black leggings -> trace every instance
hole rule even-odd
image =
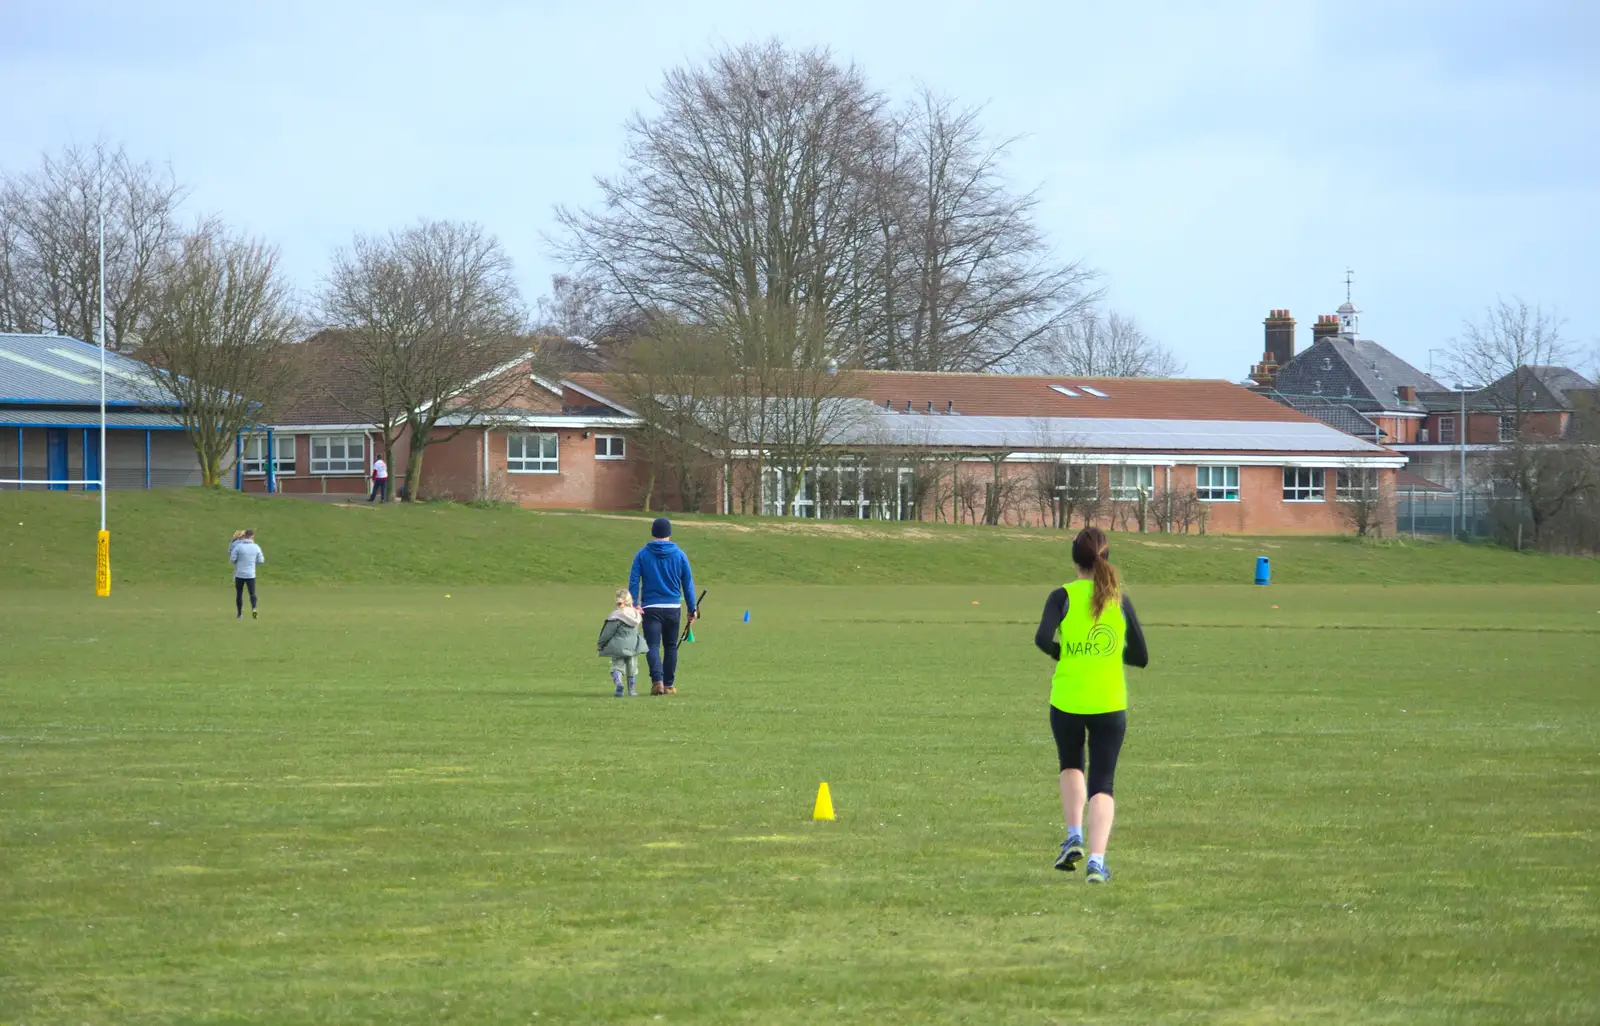
[[[243,594],[247,586],[249,592],[251,608],[255,610],[257,603],[256,578],[241,578],[235,577],[236,611],[242,614],[243,604]]]
[[[1051,705],[1050,710],[1050,724],[1057,748],[1060,770],[1085,770],[1085,738],[1088,746],[1087,792],[1089,796],[1101,793],[1112,795],[1116,764],[1126,732],[1126,710],[1094,714],[1067,713]]]

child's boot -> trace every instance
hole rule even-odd
[[[636,684],[636,678],[629,678],[627,684],[627,695],[630,697],[637,697]]]
[[[624,686],[621,671],[613,670],[611,675],[615,686],[614,697],[620,698],[624,696]]]

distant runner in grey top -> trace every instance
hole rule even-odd
[[[256,566],[266,561],[262,549],[254,540],[252,531],[231,548],[230,559],[234,566],[234,575],[236,579],[254,579],[256,575]]]

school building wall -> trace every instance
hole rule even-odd
[[[106,440],[107,488],[114,490],[193,486],[203,483],[197,457],[186,435],[181,430],[149,430],[147,468],[147,432],[142,429],[108,428]],[[0,426],[0,477],[42,480],[53,475],[49,460],[50,433],[65,441],[65,478],[77,480],[85,476],[85,444],[92,449],[87,465],[93,467],[99,448],[99,429],[65,428],[20,428],[22,460],[18,460],[19,428]],[[29,484],[28,490],[44,490],[46,486]],[[73,485],[70,490],[85,490],[85,486]]]

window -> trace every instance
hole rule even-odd
[[[1136,501],[1140,496],[1141,489],[1147,497],[1153,490],[1153,467],[1143,466],[1111,465],[1109,469],[1110,473],[1110,498],[1115,501]]]
[[[1499,424],[1499,442],[1513,442],[1517,436],[1517,424],[1515,416],[1503,415],[1498,418]]]
[[[1375,500],[1378,496],[1377,470],[1370,468],[1355,468],[1336,470],[1336,500],[1343,502],[1357,502]]]
[[[1443,443],[1454,443],[1456,439],[1456,418],[1448,416],[1441,416],[1438,421],[1438,442]]]
[[[1087,464],[1058,464],[1055,491],[1069,495],[1076,499],[1098,499],[1100,490],[1099,481],[1099,466]]]
[[[559,473],[559,436],[552,433],[510,434],[507,441],[508,447],[507,470],[512,473]]]
[[[1197,467],[1197,494],[1199,499],[1206,501],[1239,501],[1239,467]]]
[[[1324,470],[1320,468],[1299,468],[1285,467],[1283,473],[1283,502],[1319,502],[1325,500]]]
[[[595,455],[597,459],[608,460],[620,460],[625,458],[626,454],[625,436],[615,435],[596,435],[595,440]]]
[[[265,476],[269,443],[265,435],[255,435],[244,439],[241,460],[242,472],[248,476]],[[291,436],[278,436],[273,439],[272,454],[278,476],[295,474],[295,439]]]
[[[311,436],[311,473],[328,475],[345,474],[363,474],[366,468],[365,455],[365,436],[358,434]]]

